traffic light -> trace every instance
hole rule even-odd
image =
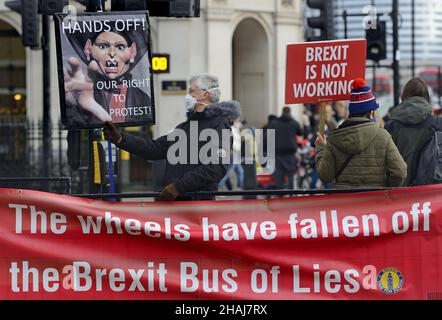
[[[320,9],[320,16],[311,17],[307,18],[307,24],[309,28],[315,29],[319,29],[322,34],[318,37],[309,37],[308,41],[330,40],[335,38],[334,13],[334,0],[307,0],[307,6],[313,9]]]
[[[146,10],[149,10],[149,16],[168,17],[200,17],[200,0],[130,0],[112,0],[112,10],[115,11]]]
[[[68,5],[69,4],[69,0],[40,0],[39,13],[41,14],[48,15],[52,15],[54,14],[63,12],[64,7]]]
[[[370,28],[366,30],[367,48],[367,59],[372,61],[379,62],[379,61],[387,58],[386,32],[386,22],[377,20],[376,30]]]
[[[112,11],[130,11],[143,10],[147,10],[147,4],[148,0],[112,0],[111,5]]]
[[[199,17],[200,15],[200,0],[174,0],[170,1],[170,17]],[[148,0],[148,7],[150,2],[153,6],[156,1],[154,0]]]
[[[49,15],[61,12],[63,11],[64,6],[68,4],[68,0],[16,0],[12,1],[6,1],[5,5],[10,9],[22,15],[22,41],[24,46],[36,49],[40,48],[40,27],[38,14],[42,14]]]
[[[86,8],[85,12],[93,12],[104,11],[105,9],[105,1],[107,0],[75,0],[85,6]]]
[[[25,47],[30,47],[34,49],[38,48],[40,45],[39,22],[38,17],[38,0],[18,0],[16,1],[6,1],[5,4],[8,8],[21,14],[22,18],[22,42]]]

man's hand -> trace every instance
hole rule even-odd
[[[325,135],[323,137],[318,131],[317,139],[316,137],[315,145],[319,146],[324,145],[326,145],[327,141],[327,139]]]
[[[105,126],[103,130],[105,140],[110,141],[115,144],[116,144],[120,143],[122,139],[122,135],[115,125],[110,121],[106,121],[105,124]]]
[[[66,100],[69,105],[78,105],[85,110],[90,112],[103,122],[112,120],[112,119],[106,110],[99,104],[95,101],[93,92],[94,84],[89,76],[98,70],[98,64],[94,61],[91,62],[88,67],[88,75],[84,74],[81,68],[81,63],[77,58],[71,57],[68,61],[70,66],[70,70],[64,74]]]
[[[176,187],[176,183],[172,183],[168,185],[161,191],[160,196],[160,201],[171,201],[175,200],[179,193]]]

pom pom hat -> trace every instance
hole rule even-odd
[[[353,81],[350,101],[349,108],[349,113],[353,115],[359,115],[366,114],[370,112],[379,108],[379,106],[374,95],[373,95],[369,86],[367,86],[365,80],[361,78],[358,78]]]

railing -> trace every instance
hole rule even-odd
[[[273,197],[309,195],[337,194],[354,193],[387,190],[398,188],[359,188],[355,189],[313,189],[291,190],[253,190],[239,191],[199,192],[190,192],[182,195],[190,200],[210,199],[218,196],[231,197],[236,197],[241,196],[249,199],[256,198],[256,196],[262,196]],[[152,192],[150,193],[129,193],[107,194],[72,194],[72,196],[95,199],[125,199],[148,198],[159,199],[160,193],[156,192]]]
[[[50,178],[42,177],[20,177],[18,178],[0,178],[0,188],[4,188],[25,189],[33,190],[42,191],[60,194],[71,194],[71,177],[48,177]]]
[[[34,177],[43,176],[43,163],[50,163],[51,172],[48,174],[52,177],[60,177],[70,175],[70,169],[67,163],[67,159],[66,150],[67,146],[66,139],[67,132],[61,130],[61,124],[51,127],[51,150],[47,159],[43,159],[43,125],[42,121],[30,121],[24,117],[10,117],[8,118],[0,118],[0,177]]]

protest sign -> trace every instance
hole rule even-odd
[[[351,89],[352,80],[356,78],[365,78],[366,48],[366,40],[338,40],[334,41],[327,41],[293,44],[287,45],[286,84],[285,104],[290,104],[320,102],[344,100],[349,100]]]
[[[433,299],[442,292],[442,253],[440,249],[442,238],[442,185],[369,192],[264,200],[241,200],[161,203],[157,202],[113,203],[18,189],[0,189],[0,299],[274,299]]]
[[[74,16],[59,14],[54,17],[56,34],[61,116],[64,129],[96,128],[103,127],[104,121],[112,121],[121,126],[142,125],[151,122],[155,122],[155,113],[152,74],[151,70],[150,27],[147,12],[128,12],[90,13]]]

